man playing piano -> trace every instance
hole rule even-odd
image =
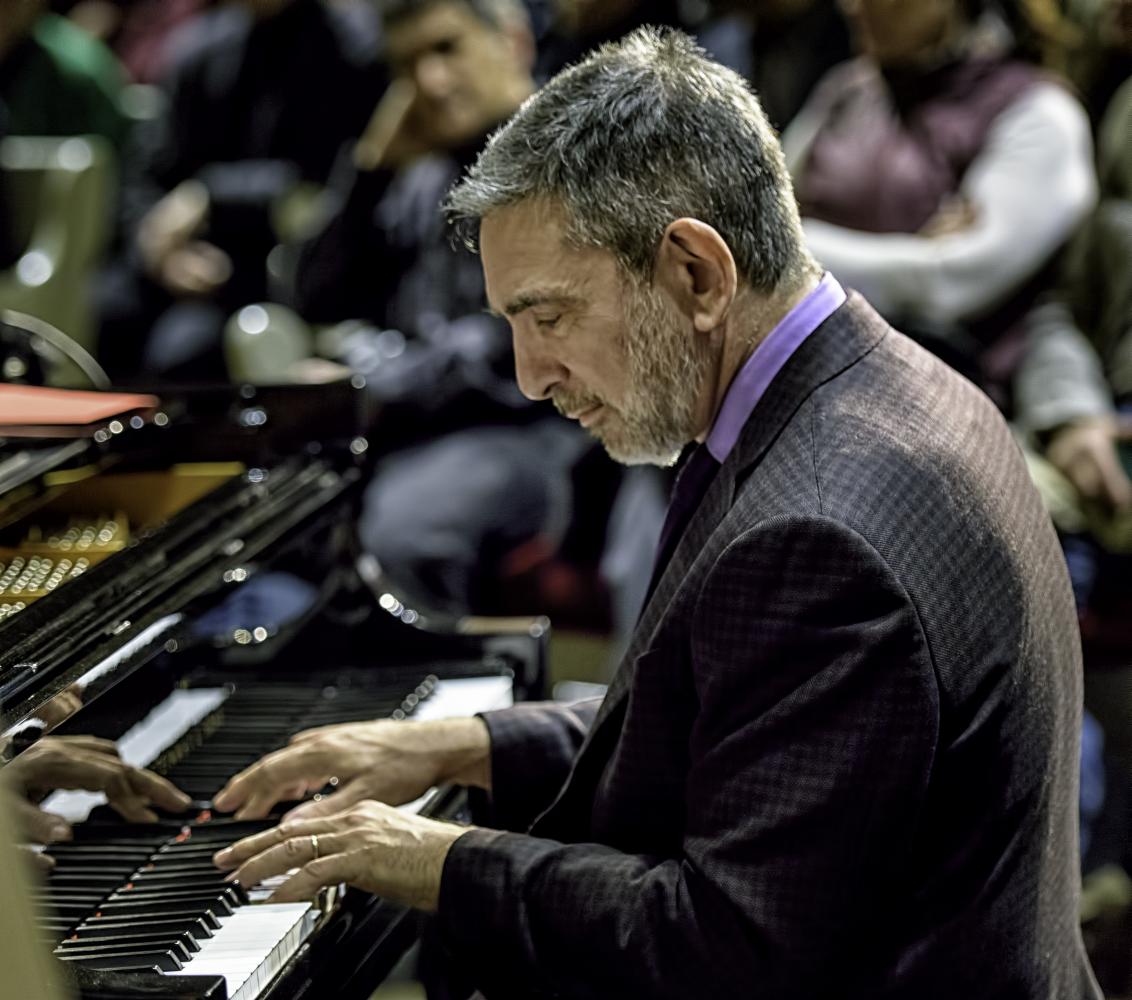
[[[488,997],[741,997],[1073,1000],[1099,997],[1078,935],[1076,800],[1081,662],[1072,599],[1056,541],[1005,424],[981,393],[891,328],[807,255],[780,150],[752,93],[680,35],[641,31],[559,75],[511,119],[449,198],[452,215],[478,232],[489,302],[512,323],[520,387],[578,419],[622,462],[664,462],[697,441],[677,483],[648,601],[625,659],[601,705],[524,705],[469,721],[364,724],[307,733],[230,781],[215,805],[260,817],[282,798],[337,776],[339,791],[217,856],[244,883],[298,866],[278,897],[294,900],[341,880],[436,914],[446,944]],[[401,814],[391,807],[444,780],[470,785],[477,815],[470,830]]]

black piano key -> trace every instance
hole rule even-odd
[[[189,876],[195,872],[209,872],[207,845],[198,852],[177,854],[148,862],[135,871],[138,876],[150,873],[163,872],[161,873],[182,872]],[[216,868],[212,866],[211,871],[215,872]]]
[[[147,922],[151,919],[156,920],[166,920],[193,917],[201,920],[213,930],[219,929],[221,925],[216,913],[205,907],[180,907],[167,903],[150,906],[143,904],[133,907],[125,907],[114,903],[100,908],[94,919],[125,921],[134,921],[143,916]]]
[[[44,886],[51,886],[73,876],[93,875],[107,877],[118,877],[127,876],[141,864],[145,862],[148,856],[144,855],[139,858],[125,863],[101,865],[85,861],[80,863],[72,862],[57,862],[55,867],[43,882]]]
[[[200,941],[187,931],[150,930],[146,924],[137,929],[118,927],[82,930],[70,935],[60,943],[60,947],[67,946],[72,942],[91,942],[100,941],[128,943],[146,943],[157,944],[178,942],[190,952],[200,951]]]
[[[159,950],[166,951],[175,956],[183,963],[190,959],[192,952],[182,943],[178,941],[149,942],[117,941],[104,939],[91,942],[81,942],[63,941],[55,951],[56,955],[93,957],[135,955],[149,953]]]
[[[161,888],[141,889],[126,889],[113,893],[107,898],[107,902],[138,900],[152,901],[163,900],[189,899],[204,896],[221,899],[233,906],[243,905],[248,902],[246,893],[240,886],[230,883],[226,887],[201,890],[196,888],[174,889]]]
[[[203,917],[195,914],[181,915],[165,918],[145,919],[145,927],[151,930],[168,932],[172,935],[182,932],[189,933],[196,941],[202,941],[213,936],[217,928]],[[106,932],[128,931],[138,924],[132,917],[120,916],[95,917],[85,921],[74,929],[74,933],[83,934]]]
[[[100,905],[99,911],[104,918],[116,916],[144,919],[151,915],[157,917],[168,917],[180,915],[195,915],[214,923],[214,927],[219,927],[218,917],[230,915],[233,909],[229,903],[217,899],[213,894],[193,899],[181,900],[162,900],[133,902],[109,901]]]
[[[216,899],[225,901],[231,904],[240,905],[239,900],[226,891],[227,886],[202,885],[196,886],[189,884],[182,886],[161,886],[139,887],[130,882],[126,887],[107,896],[105,900],[106,907],[142,903],[150,904],[162,901],[202,899]]]
[[[72,917],[77,920],[90,913],[91,909],[91,904],[84,901],[78,902],[61,902],[50,906],[57,919],[63,919],[67,917]]]
[[[230,915],[239,904],[235,904],[230,900],[215,892],[195,892],[182,894],[164,894],[137,896],[130,894],[110,898],[100,905],[99,909],[104,915],[122,912],[146,913],[158,909],[164,910],[173,909],[183,912],[208,911],[221,916]]]
[[[167,972],[174,972],[182,969],[183,965],[175,955],[167,951],[153,951],[155,952],[134,953],[117,956],[91,957],[66,955],[56,952],[56,958],[61,961],[70,962],[77,962],[94,969],[122,971],[128,969],[152,969]]]

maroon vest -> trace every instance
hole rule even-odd
[[[828,101],[831,109],[810,150],[796,187],[802,215],[860,231],[915,233],[935,214],[944,199],[957,191],[964,174],[983,147],[994,119],[1039,80],[1038,71],[1025,63],[1002,59],[973,59],[944,66],[927,73],[883,75],[863,59],[842,66],[823,84],[816,97]]]

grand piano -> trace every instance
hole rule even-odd
[[[546,620],[445,620],[412,606],[389,587],[355,544],[354,517],[370,451],[366,394],[358,381],[318,387],[236,387],[165,393],[158,404],[86,426],[80,435],[0,440],[0,740],[11,757],[42,739],[46,724],[78,692],[83,706],[53,728],[52,735],[89,734],[116,740],[125,760],[163,773],[195,799],[188,813],[145,825],[124,823],[93,793],[59,791],[41,805],[76,822],[74,841],[49,847],[57,867],[34,893],[39,930],[86,1000],[159,996],[181,1000],[294,1000],[305,997],[367,998],[419,932],[415,915],[379,899],[342,886],[310,904],[271,904],[271,885],[243,888],[224,885],[208,859],[218,847],[273,822],[237,822],[211,809],[211,796],[236,772],[310,726],[375,718],[424,718],[469,714],[540,694],[545,680]],[[438,788],[407,808],[452,819],[463,809],[459,790]]]

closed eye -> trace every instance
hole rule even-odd
[[[555,329],[561,318],[561,314],[556,316],[543,318],[536,318],[536,323],[539,328],[548,331]]]

